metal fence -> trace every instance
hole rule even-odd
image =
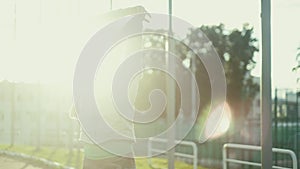
[[[228,163],[232,163],[244,165],[251,166],[261,167],[262,166],[261,162],[248,161],[230,158],[228,158],[227,153],[228,149],[238,149],[256,151],[261,151],[262,148],[260,146],[256,146],[237,144],[225,144],[223,147],[223,169],[227,169],[228,167]],[[279,154],[285,154],[289,156],[292,161],[292,168],[287,167],[283,166],[279,166],[273,165],[272,169],[273,168],[278,169],[297,169],[297,158],[294,152],[290,150],[274,148],[271,150],[275,153]]]
[[[298,166],[299,169],[300,158],[300,138],[299,121],[300,111],[299,113],[300,90],[282,89],[276,89],[273,93],[272,113],[273,123],[272,131],[273,133],[273,148],[289,150],[296,154]],[[222,147],[227,143],[231,143],[253,145],[260,146],[260,124],[259,111],[257,116],[253,116],[250,114],[244,119],[242,124],[238,127],[233,127],[224,135],[218,138],[209,140],[202,144],[197,144],[198,148],[198,162],[203,166],[214,168],[222,168]],[[261,157],[260,152],[255,152],[248,150],[242,150],[234,151],[228,150],[229,157],[238,157],[242,160],[260,161]],[[285,166],[288,168],[293,168],[293,162],[289,155],[277,153],[273,152],[273,162],[275,166]],[[191,131],[186,140],[196,142],[195,137],[196,131]],[[243,166],[243,168],[261,168],[256,166]],[[259,104],[252,104],[257,106],[256,110],[259,110]],[[259,99],[255,101],[259,103]],[[182,150],[188,152],[189,150]],[[235,166],[238,168],[242,166]]]
[[[299,143],[300,139],[299,126],[299,100],[300,94],[299,90],[281,89],[276,89],[274,93],[273,106],[273,147],[280,148],[289,149],[293,151],[299,157],[299,153],[300,149],[299,148],[300,144]],[[281,159],[285,158],[281,155],[275,155],[274,158],[276,164],[281,163],[288,163],[289,161]],[[298,164],[300,162],[298,158]]]
[[[300,149],[299,110],[300,90],[276,89],[273,93],[273,131],[273,148],[287,149],[293,151],[299,159],[300,155]],[[260,145],[260,125],[259,112],[254,116],[250,114],[248,117],[243,120],[239,127],[232,126],[227,133],[220,137],[208,140],[208,141],[202,144],[198,143],[197,135],[199,132],[196,127],[192,129],[185,139],[185,141],[191,141],[196,143],[198,152],[197,151],[198,163],[202,166],[213,168],[222,168],[222,149],[224,144],[228,143],[232,143],[252,145]],[[49,116],[42,117],[48,121],[46,122],[60,122],[59,128],[56,124],[48,123],[50,129],[56,132],[52,135],[45,132],[48,128],[44,125],[42,131],[47,137],[56,138],[55,140],[42,139],[44,135],[38,135],[32,130],[33,134],[24,132],[20,132],[23,139],[30,141],[30,145],[38,146],[37,142],[41,144],[41,146],[50,145],[45,141],[50,141],[54,143],[55,146],[63,146],[71,148],[77,147],[78,135],[78,126],[70,119],[64,120],[68,117],[67,113],[57,113],[57,118],[62,119],[58,121],[54,118],[46,118]],[[15,109],[10,110],[13,105],[9,104],[5,105],[3,101],[0,106],[0,136],[1,134],[0,140],[1,144],[10,144],[12,139],[21,140],[17,135],[13,137],[11,133],[16,133],[17,129],[24,125],[31,124],[30,118],[25,118],[30,112],[26,114],[25,108],[21,110]],[[229,157],[239,157],[245,160],[260,160],[260,153],[245,150],[232,152],[229,149],[228,153]],[[292,160],[286,155],[274,153],[274,165],[292,167]],[[189,147],[180,146],[176,147],[176,151],[188,154],[193,154],[193,149]],[[163,123],[153,125],[155,129],[154,135],[164,130]],[[14,110],[19,116],[15,116],[17,124],[13,125],[10,114],[11,110]],[[18,100],[17,99],[11,103],[17,105],[21,104],[22,99]],[[136,133],[141,135],[145,133],[141,127],[141,131],[136,131]],[[66,108],[62,107],[63,112],[68,112],[69,106],[66,106]],[[57,141],[58,135],[60,135],[62,139]],[[259,110],[259,104],[252,104],[258,107],[257,110]],[[66,137],[65,133],[68,133],[72,135]],[[20,116],[20,115],[24,113],[24,118]],[[298,158],[298,169],[300,162]],[[53,112],[58,112],[57,110],[53,110]],[[192,164],[192,161],[186,161]],[[48,113],[42,113],[41,115],[43,115]],[[259,99],[254,102],[259,102]]]
[[[178,146],[182,147],[186,146],[192,149],[192,150],[191,154],[184,153],[175,151],[175,153],[174,155],[184,161],[185,160],[191,160],[193,165],[193,169],[197,169],[198,167],[198,162],[197,164],[198,159],[197,154],[198,156],[198,151],[197,144],[193,142],[187,141],[175,141]],[[151,157],[152,157],[152,153],[160,153],[161,155],[165,155],[166,153],[166,152],[162,150],[158,147],[158,148],[154,146],[156,142],[156,144],[166,144],[169,142],[165,139],[162,139],[155,138],[151,139],[150,139],[148,143],[148,156]],[[148,163],[151,168],[156,168],[153,164],[151,158],[149,158],[148,161]]]

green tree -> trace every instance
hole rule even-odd
[[[215,26],[204,26],[195,29],[191,29],[189,33],[183,41],[189,46],[193,46],[196,50],[192,51],[189,47],[185,46],[180,42],[174,40],[172,43],[175,44],[175,52],[182,60],[189,59],[196,68],[196,73],[195,71],[196,78],[199,88],[201,104],[200,105],[200,112],[206,108],[210,103],[211,94],[209,78],[208,74],[202,62],[198,59],[196,55],[201,54],[201,48],[197,48],[197,45],[203,43],[203,38],[200,37],[202,32],[206,35],[213,44],[217,52],[224,67],[227,85],[227,101],[229,104],[233,113],[233,117],[237,119],[243,119],[247,114],[249,112],[250,104],[259,90],[259,85],[253,82],[253,78],[250,74],[251,70],[255,67],[255,61],[253,60],[254,54],[258,51],[257,44],[257,40],[253,36],[253,29],[247,25],[244,25],[242,29],[227,30],[223,24]],[[146,48],[159,48],[164,49],[166,37],[163,35],[149,35],[144,38]],[[167,31],[159,30],[158,32],[162,33]]]
[[[253,59],[254,53],[258,51],[257,44],[256,45],[257,40],[253,36],[253,29],[247,25],[243,26],[242,30],[235,29],[233,30],[226,30],[224,25],[222,24],[215,26],[203,26],[199,28],[191,30],[191,33],[187,37],[189,40],[189,46],[198,43],[201,38],[197,37],[199,36],[201,31],[208,37],[213,44],[219,56],[224,68],[226,77],[227,87],[227,100],[233,112],[233,116],[236,118],[242,118],[246,116],[249,111],[249,107],[254,97],[257,93],[259,89],[259,86],[253,82],[253,78],[250,74],[251,70],[255,67],[255,62]],[[201,73],[202,69],[198,69],[197,74]],[[197,62],[197,68],[202,67]]]

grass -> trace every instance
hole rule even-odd
[[[22,153],[38,157],[47,159],[48,160],[57,162],[64,165],[69,166],[76,168],[78,168],[78,166],[82,166],[83,156],[84,158],[84,153],[81,151],[75,150],[71,151],[67,150],[69,149],[63,148],[43,147],[38,150],[34,147],[30,146],[22,146],[20,145],[11,147],[7,145],[0,145],[0,150],[5,150]],[[167,168],[167,159],[157,158],[153,158],[152,160],[153,166],[157,167],[158,168],[163,169]],[[147,159],[136,159],[136,165],[137,169],[152,169],[149,165]],[[176,161],[175,164],[175,168],[178,169],[193,169],[192,165],[180,161]],[[198,169],[206,169],[204,168],[199,166]]]
[[[168,163],[166,159],[158,158],[153,158],[152,161],[154,167],[158,169],[167,169],[167,163]],[[147,159],[136,159],[136,163],[137,169],[154,169],[150,167],[147,161]],[[193,169],[193,166],[189,164],[180,161],[176,161],[175,164],[175,168],[178,169]],[[205,169],[205,168],[198,166],[198,169]]]
[[[81,165],[83,157],[83,153],[82,152],[77,150],[69,151],[69,149],[64,148],[44,147],[39,148],[41,149],[36,149],[36,147],[28,146],[24,146],[20,145],[11,147],[7,145],[0,145],[0,149],[9,151],[22,153],[46,159],[52,161],[54,161],[66,166],[70,166],[76,168]]]

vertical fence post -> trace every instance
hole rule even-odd
[[[285,96],[286,96],[285,100],[286,108],[286,113],[284,119],[284,123],[283,121],[284,125],[283,124],[284,129],[283,127],[284,133],[284,138],[288,138],[288,119],[290,108],[289,98],[288,94],[288,90],[283,91],[285,92]],[[282,139],[284,140],[282,146],[282,148],[287,148],[288,142],[288,140],[286,139]],[[284,160],[285,166],[286,164],[286,160]],[[285,156],[281,157],[284,158],[284,157]]]
[[[41,146],[41,111],[42,113],[41,108],[42,100],[41,102],[42,96],[42,89],[39,81],[37,88],[38,88],[37,91],[37,105],[38,103],[36,113],[37,121],[36,138],[36,150],[40,150]]]
[[[290,123],[292,119],[291,117],[293,117],[294,105],[294,99],[292,95],[292,91],[287,90],[286,92],[288,96],[289,94],[290,96],[290,100],[288,100],[288,109],[286,119],[286,135],[285,139],[286,141],[285,148],[289,149],[291,148],[290,139],[288,139],[291,134],[293,133],[292,130],[292,126],[290,126]],[[285,165],[289,165],[290,160],[289,162],[285,157]]]
[[[225,146],[223,146],[222,157],[223,155],[223,161],[222,159],[223,163],[223,169],[227,169],[227,147]]]
[[[13,81],[11,89],[11,126],[10,130],[11,128],[10,134],[11,132],[10,139],[10,145],[11,147],[14,146],[15,142],[15,116],[16,115],[15,110],[15,84]]]
[[[271,129],[272,129],[271,106],[271,100],[272,102],[271,95],[271,54],[271,0],[261,0],[261,17],[262,39],[262,62],[261,85],[261,142],[262,150],[261,154],[262,162],[262,169],[268,169],[272,168],[272,134]]]
[[[114,9],[113,8],[113,0],[110,0],[110,10]]]
[[[277,126],[278,128],[278,124],[277,111],[278,111],[277,108],[278,101],[277,92],[277,87],[275,90],[274,105],[274,123],[275,121],[274,130],[274,135],[273,139],[274,143],[274,146],[277,147],[277,134],[278,130]],[[275,165],[277,165],[277,154],[275,154]]]
[[[14,0],[14,40],[18,39],[17,38],[17,0]]]
[[[298,98],[300,94],[300,93],[297,89],[296,94],[296,154],[299,158],[299,142],[298,138],[299,130],[299,111]]]

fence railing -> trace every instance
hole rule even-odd
[[[175,139],[175,143],[179,146],[189,146],[193,149],[192,154],[190,154],[179,152],[175,152],[174,156],[181,157],[191,159],[193,160],[193,168],[196,169],[198,168],[198,149],[196,143],[189,141],[176,141]],[[151,157],[152,155],[152,153],[156,153],[163,154],[167,153],[167,152],[158,148],[154,148],[153,146],[153,142],[162,143],[167,143],[167,140],[163,139],[155,138],[150,138],[148,144],[148,156]],[[151,158],[149,158],[148,161],[149,166],[150,166],[153,168],[155,168],[152,163]]]
[[[252,150],[257,151],[261,151],[261,147],[259,146],[248,145],[236,144],[232,144],[228,143],[223,146],[223,169],[227,169],[227,164],[230,163],[234,163],[238,164],[256,166],[261,167],[261,163],[248,161],[238,159],[228,158],[227,154],[227,150],[230,148],[233,149]],[[273,148],[272,151],[276,153],[280,153],[289,155],[291,157],[292,161],[292,168],[285,167],[279,166],[273,166],[274,169],[297,169],[297,158],[294,152],[290,150],[285,149]]]

